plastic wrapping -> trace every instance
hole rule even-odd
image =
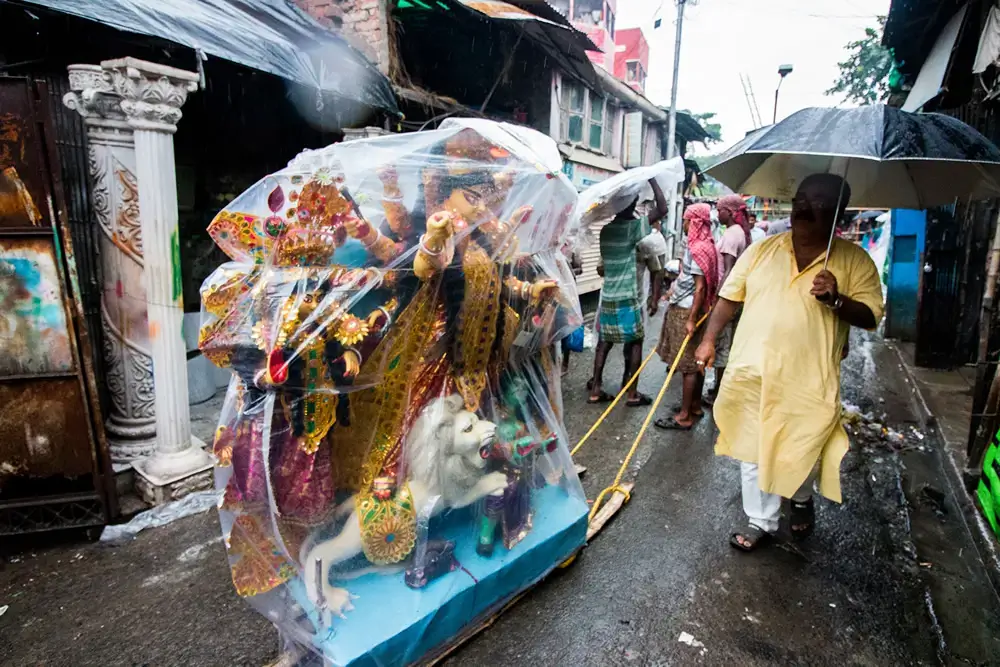
[[[581,221],[582,227],[586,228],[593,223],[608,220],[627,207],[637,198],[641,201],[653,200],[653,192],[647,181],[655,179],[667,198],[671,190],[684,180],[684,161],[678,157],[648,166],[631,169],[599,182],[587,188],[581,193],[577,206],[577,216]]]
[[[282,629],[286,639],[334,664],[404,665],[438,649],[573,553],[585,541],[587,506],[567,449],[555,345],[583,323],[572,272],[560,245],[573,230],[576,192],[564,176],[552,140],[530,130],[484,121],[450,120],[434,131],[359,140],[299,154],[286,169],[264,178],[217,215],[208,231],[231,259],[202,285],[203,319],[200,348],[210,360],[234,372],[215,441],[217,487],[225,490],[220,513],[236,590]]]
[[[125,31],[158,37],[255,69],[271,73],[288,80],[346,97],[395,114],[398,110],[390,82],[372,63],[338,36],[317,23],[291,3],[260,0],[107,0],[26,0],[31,4],[96,21]]]

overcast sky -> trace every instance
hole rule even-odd
[[[677,106],[697,112],[716,112],[723,131],[723,143],[709,148],[712,153],[739,140],[754,127],[740,81],[740,73],[749,76],[763,122],[771,123],[778,65],[791,63],[795,69],[782,83],[778,106],[778,120],[803,107],[843,105],[843,99],[823,95],[838,75],[837,63],[845,58],[844,44],[863,37],[865,26],[876,26],[875,16],[888,13],[889,0],[699,0],[693,6],[689,1],[685,9]],[[677,5],[671,0],[618,0],[616,27],[641,27],[651,49],[646,95],[657,104],[669,107]],[[658,29],[652,28],[656,16],[664,19]],[[705,153],[699,144],[695,145],[695,153]]]

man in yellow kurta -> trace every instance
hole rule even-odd
[[[806,537],[812,530],[814,515],[811,486],[818,480],[821,494],[840,503],[839,466],[849,444],[840,420],[840,365],[851,325],[874,330],[885,308],[876,265],[860,247],[841,239],[834,239],[826,271],[823,262],[832,226],[849,203],[850,189],[838,175],[814,174],[803,181],[795,196],[791,218],[792,230],[751,245],[736,263],[722,289],[695,358],[701,368],[712,367],[716,339],[741,302],[744,310],[732,344],[727,371],[713,412],[720,433],[715,452],[741,461],[743,507],[749,519],[749,527],[732,535],[731,545],[748,552],[779,529],[781,498],[791,498],[792,537]]]

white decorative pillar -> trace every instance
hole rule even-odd
[[[93,208],[98,228],[103,281],[101,304],[105,380],[111,400],[106,429],[112,462],[118,466],[153,454],[156,429],[154,382],[146,313],[146,296],[143,284],[143,242],[139,218],[138,184],[135,173],[136,161],[133,133],[120,106],[120,99],[112,93],[110,74],[98,65],[69,65],[68,75],[71,92],[64,96],[63,103],[82,115],[87,131],[89,172],[91,183]]]
[[[146,498],[158,503],[178,497],[194,489],[210,487],[213,459],[191,435],[188,400],[186,348],[182,332],[183,310],[176,181],[173,138],[187,94],[196,90],[199,76],[195,73],[131,58],[103,61],[100,66],[110,74],[112,91],[120,100],[120,107],[133,131],[136,156],[136,175],[139,185],[139,216],[144,249],[145,270],[143,274],[155,390],[156,436],[154,454],[134,463],[137,487]]]

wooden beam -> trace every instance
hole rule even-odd
[[[591,520],[588,526],[587,537],[588,544],[595,535],[602,530],[605,525],[622,507],[626,501],[626,494],[619,490],[616,490],[611,497]],[[621,488],[630,494],[634,487],[634,483],[630,482],[621,484]]]

